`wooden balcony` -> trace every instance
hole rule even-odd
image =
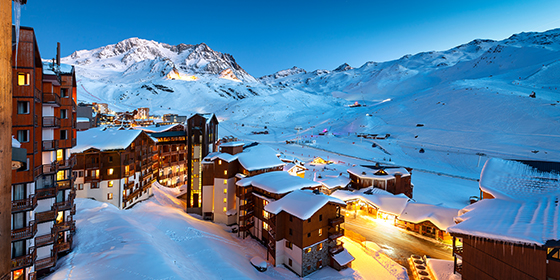
[[[76,158],[77,157],[73,156],[69,158],[69,159],[61,161],[58,162],[59,168],[62,169],[72,168],[76,163]]]
[[[239,210],[247,210],[252,209],[254,208],[254,204],[251,202],[249,202],[245,204],[239,206]]]
[[[40,166],[38,166],[33,169],[33,174],[34,178],[36,178],[43,174],[43,169],[42,165]]]
[[[76,213],[76,206],[74,203],[70,211],[71,216],[72,215],[75,215]]]
[[[58,162],[53,162],[50,164],[44,164],[43,167],[43,174],[53,174],[57,172],[59,167]]]
[[[342,228],[337,231],[329,232],[329,240],[333,241],[340,237],[344,236],[344,228],[343,230]]]
[[[69,180],[59,181],[57,183],[57,191],[69,189],[71,188],[71,179],[67,179]]]
[[[43,127],[52,128],[59,128],[60,126],[60,118],[53,116],[45,116],[43,117],[42,118],[42,125]]]
[[[58,149],[58,140],[43,140],[42,143],[42,150],[45,151],[53,151]]]
[[[12,201],[12,213],[17,212],[34,210],[37,205],[37,198],[35,194],[31,194],[28,198],[20,200]]]
[[[48,198],[51,197],[55,197],[56,195],[56,187],[52,186],[53,187],[50,187],[39,189],[36,190],[36,194],[38,199]]]
[[[344,250],[343,243],[342,241],[338,241],[335,245],[329,248],[329,253],[332,255],[336,254]]]
[[[49,104],[54,105],[57,107],[61,106],[60,101],[60,97],[58,94],[54,93],[49,93],[43,92],[43,104]]]
[[[58,211],[70,210],[74,204],[73,201],[74,200],[66,200],[68,201],[57,202],[53,205],[57,208]]]
[[[54,231],[52,232],[44,235],[38,236],[35,239],[35,243],[36,247],[41,247],[46,245],[53,244],[55,239],[55,235]]]
[[[56,264],[57,256],[57,255],[55,252],[51,251],[51,255],[52,256],[37,260],[36,259],[35,266],[36,271],[37,271],[52,267]]]
[[[67,220],[60,223],[56,223],[55,226],[55,230],[58,232],[70,230],[72,226],[74,223],[72,216],[70,216]]]
[[[244,221],[248,220],[253,217],[253,211],[249,211],[246,215],[240,215],[239,217],[239,221]]]
[[[463,247],[455,247],[454,246],[453,251],[454,254],[462,257],[463,255]]]
[[[27,227],[16,229],[11,230],[11,242],[26,239],[33,238],[37,231],[37,226],[35,222],[34,221],[30,221]]]
[[[57,241],[57,243],[53,246],[55,247],[57,252],[60,253],[66,252],[70,250],[72,245],[72,235],[69,235],[66,241]]]
[[[337,225],[344,223],[344,216],[339,216],[333,219],[329,219],[329,226],[331,227],[335,227]]]
[[[101,178],[96,176],[88,176],[84,177],[84,179],[85,184],[86,183],[95,182],[100,182],[101,180]]]
[[[37,213],[35,214],[35,218],[38,224],[39,223],[49,221],[54,221],[56,218],[57,213],[55,209],[53,208],[50,209],[52,210]]]
[[[130,182],[126,184],[125,185],[125,189],[132,189],[134,187],[135,183],[133,180],[132,182]]]
[[[35,261],[36,257],[36,252],[35,247],[30,247],[28,251],[28,254],[12,259],[11,266],[11,270],[15,270],[20,269],[26,267],[32,266]]]

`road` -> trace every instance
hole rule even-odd
[[[426,255],[433,258],[441,259],[452,260],[452,249],[437,242],[428,240],[405,232],[406,231],[379,220],[360,217],[354,218],[353,212],[348,212],[353,214],[351,214],[345,218],[344,228],[360,234],[365,237],[367,241],[372,241],[379,245],[383,250],[385,254],[398,263],[406,267],[410,275],[410,270],[407,259],[413,254],[422,255]]]

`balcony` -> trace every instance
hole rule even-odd
[[[150,179],[150,178],[152,175],[152,173],[146,173],[146,174],[142,176],[142,181]]]
[[[335,245],[329,248],[329,253],[332,255],[336,254],[344,250],[343,243],[342,241],[338,241]]]
[[[74,203],[70,211],[71,216],[72,215],[75,215],[76,213],[76,206]]]
[[[59,223],[55,224],[55,228],[57,232],[65,231],[70,230],[70,229],[74,223],[74,222],[71,216],[66,221]]]
[[[454,246],[453,251],[454,254],[462,257],[463,255],[463,247],[455,247]]]
[[[27,255],[25,255],[12,259],[11,268],[11,270],[15,270],[30,266],[32,266],[35,261],[36,257],[36,252],[34,247],[30,247]]]
[[[58,107],[60,106],[60,97],[58,94],[54,93],[49,93],[43,92],[43,104],[49,104],[54,105]]]
[[[46,245],[53,244],[55,239],[55,235],[54,231],[52,232],[44,235],[38,236],[35,239],[35,243],[36,247],[41,247]]]
[[[27,227],[16,229],[11,230],[11,241],[17,241],[19,240],[32,238],[36,233],[37,231],[37,226],[35,222],[34,221],[30,221]]]
[[[337,225],[344,223],[344,216],[339,216],[333,219],[329,219],[329,226],[331,227],[335,227]]]
[[[48,198],[51,197],[55,197],[56,195],[56,189],[53,185],[52,187],[50,187],[39,189],[36,190],[36,194],[38,199]]]
[[[12,201],[12,213],[16,212],[33,210],[37,205],[37,197],[33,194],[27,198],[25,199]]]
[[[53,151],[58,149],[58,140],[43,140],[42,143],[42,150],[45,151]]]
[[[36,261],[35,263],[35,267],[36,271],[37,271],[48,268],[53,267],[56,263],[57,258],[57,254],[55,252],[51,251],[51,256]]]
[[[57,182],[57,191],[69,189],[71,188],[71,181],[69,178],[68,180],[60,181]]]
[[[126,184],[125,185],[125,189],[132,189],[134,187],[135,183],[133,180],[132,182],[130,182]]]
[[[35,218],[38,224],[39,223],[49,221],[54,221],[56,218],[57,213],[55,209],[53,208],[50,209],[52,210],[36,213]]]
[[[43,126],[43,127],[58,128],[60,127],[60,118],[53,116],[44,116],[43,118],[42,116]]]
[[[50,164],[44,164],[43,167],[43,174],[53,174],[57,172],[59,167],[58,162],[53,162]]]
[[[100,182],[101,180],[101,178],[96,176],[88,176],[84,177],[84,179],[85,184],[86,183],[95,182]]]
[[[57,241],[57,243],[53,246],[55,247],[57,252],[60,253],[65,252],[70,250],[72,245],[72,235],[69,235],[66,241]]]
[[[239,210],[245,210],[252,209],[254,206],[252,202],[249,202],[245,204],[239,206]]]
[[[76,163],[76,157],[72,156],[71,158],[65,160],[59,161],[58,162],[59,168],[62,169],[72,168]]]
[[[329,240],[333,241],[340,237],[344,236],[344,228],[343,230],[342,228],[337,231],[331,232],[329,232]]]
[[[58,211],[69,210],[71,209],[73,205],[74,205],[72,200],[66,200],[68,201],[57,202],[53,205],[57,208]]]

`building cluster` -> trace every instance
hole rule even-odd
[[[67,253],[72,247],[75,224],[73,217],[76,211],[74,200],[76,195],[71,171],[77,161],[70,151],[76,144],[76,78],[73,66],[60,64],[60,54],[51,62],[42,62],[33,28],[21,27],[20,31],[19,44],[13,39],[12,46],[19,49],[17,56],[12,57],[12,73],[13,77],[12,98],[13,102],[12,129],[14,152],[16,162],[13,166],[11,188],[11,237],[11,272],[11,279],[33,279],[55,266],[59,255]]]

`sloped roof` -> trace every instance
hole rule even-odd
[[[401,214],[398,218],[401,220],[414,223],[419,223],[425,221],[430,221],[441,230],[447,230],[447,228],[455,224],[454,219],[459,214],[459,209],[450,208],[428,204],[419,203],[415,203],[409,202],[406,206]]]
[[[331,196],[338,198],[344,201],[347,201],[359,199],[363,201],[367,202],[373,205],[382,211],[397,216],[401,214],[408,202],[409,198],[405,194],[394,195],[385,191],[376,188],[372,188],[373,193],[369,194],[363,193],[369,189],[364,189],[357,191],[352,192],[345,190],[338,190],[331,194]]]
[[[94,128],[84,131],[77,132],[77,145],[71,149],[71,153],[80,153],[88,149],[93,148],[98,149],[102,151],[107,150],[116,150],[125,149],[144,131],[138,130],[134,130],[128,129],[120,130],[116,128],[101,128]]]
[[[408,176],[411,174],[406,169],[401,167],[397,168],[386,168],[382,169],[387,173],[387,175],[376,175],[381,169],[375,169],[359,166],[355,166],[357,167],[352,167],[347,170],[348,173],[355,175],[361,178],[373,179],[384,180],[388,180],[394,178],[396,174],[401,174],[404,178],[404,176]]]
[[[264,173],[250,177],[247,177],[237,182],[236,185],[243,187],[251,185],[258,188],[271,193],[280,194],[288,193],[292,191],[297,190],[304,188],[311,188],[316,187],[321,185],[316,182],[306,179],[295,176],[291,176],[289,173],[282,171],[274,171],[270,172]]]
[[[343,175],[337,177],[331,178],[329,178],[319,181],[323,186],[329,189],[332,189],[338,187],[344,187],[348,185],[350,183],[351,179],[345,176],[341,176]]]
[[[265,145],[260,144],[244,149],[243,152],[236,155],[238,158],[239,162],[246,170],[251,171],[282,166],[286,164],[278,158],[276,151],[269,147]]]
[[[133,127],[134,129],[141,130],[145,131],[149,133],[159,133],[169,131],[169,130],[178,126],[183,126],[180,124],[171,124],[169,125],[164,125],[158,126],[154,125],[146,126],[139,126]]]
[[[270,213],[277,214],[283,211],[288,213],[302,220],[306,220],[312,217],[316,212],[329,203],[333,203],[345,206],[345,202],[337,198],[320,193],[315,193],[311,190],[295,190],[280,199],[267,204],[264,209]]]

